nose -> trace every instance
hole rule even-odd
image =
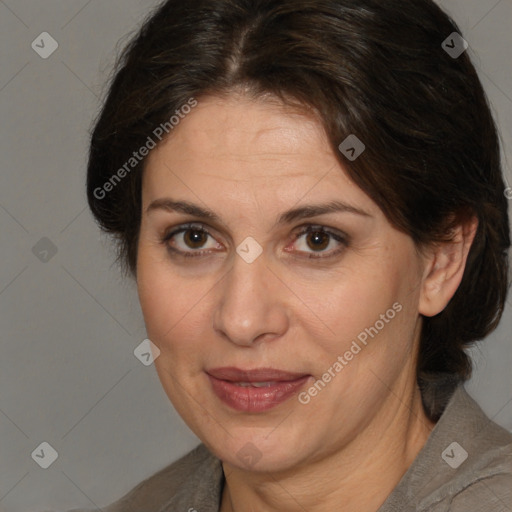
[[[263,253],[253,263],[248,263],[237,254],[234,259],[233,267],[221,281],[217,289],[218,297],[214,314],[213,324],[216,332],[233,343],[240,346],[251,346],[256,342],[278,338],[284,334],[288,328],[289,321],[286,309],[286,288],[267,265]]]

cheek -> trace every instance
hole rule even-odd
[[[184,305],[183,297],[183,293],[178,282],[170,276],[164,262],[155,258],[155,248],[140,243],[137,264],[137,289],[148,335],[152,341],[160,345],[166,333],[170,332],[180,317],[180,312]]]
[[[137,283],[138,293],[148,336],[160,349],[164,360],[166,355],[179,355],[183,357],[189,357],[198,351],[194,349],[204,337],[204,328],[210,324],[205,312],[209,305],[208,291],[213,284],[204,283],[204,279],[192,280],[181,277],[176,271],[172,271],[168,261],[156,261],[151,250],[141,249],[139,253],[137,272]]]
[[[400,350],[405,353],[410,342],[417,315],[415,307],[414,271],[408,270],[415,267],[397,259],[389,258],[379,258],[344,275],[319,289],[318,287],[303,287],[303,292],[308,298],[306,302],[314,304],[315,298],[320,296],[324,298],[322,302],[317,302],[312,308],[322,322],[324,334],[314,333],[317,346],[324,352],[325,362],[330,359],[334,361],[338,355],[343,354],[353,346],[354,341],[362,347],[361,354],[365,353],[372,360],[379,356],[386,358],[390,351]],[[357,359],[362,363],[365,358],[358,355]],[[352,350],[358,351],[357,346]]]

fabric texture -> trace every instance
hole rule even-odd
[[[442,414],[424,446],[400,481],[377,512],[512,512],[512,434],[489,419],[475,401],[469,396],[463,385],[459,385],[452,394]],[[103,512],[218,512],[224,484],[224,477],[220,460],[208,451],[203,443],[175,462],[143,481],[117,502],[105,508]],[[94,512],[90,510],[74,509],[68,512]]]

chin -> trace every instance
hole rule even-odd
[[[263,429],[245,428],[235,429],[229,428],[230,435],[223,431],[222,439],[216,440],[205,439],[204,443],[214,454],[224,462],[243,470],[255,472],[273,472],[286,471],[298,465],[303,458],[305,448],[305,444],[285,430],[273,427]]]

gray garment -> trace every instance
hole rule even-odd
[[[512,512],[512,435],[487,417],[478,405],[460,384],[453,394],[424,446],[398,484],[377,512]],[[200,445],[180,459],[142,482],[121,499],[103,510],[106,512],[203,512],[219,512],[224,478],[220,460],[210,453],[204,445]],[[94,512],[75,509],[68,512]]]

